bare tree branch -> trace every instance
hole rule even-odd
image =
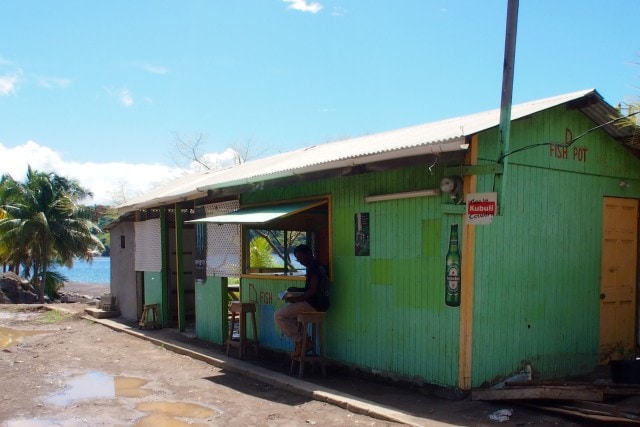
[[[206,143],[206,141],[203,133],[201,132],[193,136],[193,138],[186,140],[179,134],[175,131],[174,135],[175,141],[174,146],[180,158],[186,159],[190,162],[194,162],[200,165],[207,170],[211,170],[211,166],[202,160],[204,156],[204,152],[203,147]],[[175,156],[172,157],[177,166],[184,170],[184,168]]]
[[[251,137],[243,142],[234,143],[231,147],[235,154],[236,164],[240,164],[244,163],[249,160],[260,157],[270,150],[267,148],[263,148],[258,151],[256,149],[256,145]]]

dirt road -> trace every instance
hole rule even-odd
[[[203,362],[173,353],[158,346],[77,317],[28,306],[1,305],[0,310],[0,367],[2,374],[0,382],[0,422],[3,427],[34,426],[175,426],[198,425],[251,426],[297,426],[306,425],[339,426],[353,425],[386,426],[395,424],[352,413],[332,405],[307,399],[233,373],[226,373]]]
[[[494,413],[508,407],[505,403],[443,399],[345,375],[337,370],[325,378],[311,375],[295,387],[288,380],[282,366],[260,359],[240,370],[266,369],[276,375],[283,375],[284,379],[266,375],[266,382],[259,381],[264,375],[243,376],[231,363],[207,362],[165,349],[191,345],[192,341],[178,332],[169,330],[147,331],[149,336],[122,332],[128,328],[125,324],[111,322],[109,327],[77,316],[84,313],[84,304],[52,304],[53,311],[37,306],[0,304],[0,427],[89,426],[275,426],[347,426],[360,425],[387,426],[400,425],[361,414],[374,414],[385,419],[403,421],[410,425],[439,426],[584,426],[593,424],[521,407],[515,408],[512,418],[503,423],[491,420]],[[306,383],[314,390],[325,388],[331,397],[322,401],[310,400]],[[225,352],[206,345],[195,350],[214,356]],[[101,295],[104,290],[98,287],[94,291]],[[341,408],[352,408],[356,414]],[[155,345],[148,340],[155,336]],[[339,402],[335,406],[325,402]]]

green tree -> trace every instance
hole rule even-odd
[[[31,280],[38,292],[39,302],[44,302],[45,286],[51,279],[50,268],[58,264],[71,267],[75,257],[91,261],[93,256],[91,250],[103,250],[103,245],[93,232],[100,230],[92,221],[92,210],[80,204],[81,200],[91,196],[90,192],[82,187],[78,182],[50,173],[36,171],[28,167],[25,182],[18,182],[6,173],[0,180],[0,242],[4,242],[9,249],[4,255],[10,264],[24,266],[23,275]]]
[[[250,246],[250,266],[261,268],[281,268],[285,265],[285,271],[295,271],[291,258],[291,248],[305,242],[306,235],[304,232],[296,231],[269,230],[251,229],[252,236]],[[283,260],[283,264],[279,264],[274,258],[274,255]]]
[[[8,242],[0,238],[0,261],[2,262],[3,272],[7,271],[7,267],[11,267],[8,262],[10,246]],[[0,207],[0,220],[6,217],[5,213]]]
[[[619,103],[617,107],[618,114],[611,119],[618,127],[631,129],[631,135],[626,139],[625,144],[637,147],[640,143],[640,101],[636,102],[628,103]]]
[[[102,254],[104,256],[110,256],[110,233],[104,229],[119,217],[117,209],[105,206],[96,205],[93,208],[95,212],[94,215],[94,221],[102,231],[97,236],[103,244],[104,248],[105,248]]]
[[[257,236],[251,239],[250,250],[250,266],[258,268],[271,268],[277,266],[272,257],[273,252],[268,240],[263,236]]]

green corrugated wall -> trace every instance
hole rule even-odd
[[[223,344],[227,338],[228,332],[228,322],[227,317],[228,299],[226,278],[216,277],[207,277],[206,283],[195,283],[195,309],[197,314],[196,319],[196,336],[201,339],[207,340],[219,344]]]
[[[602,200],[604,196],[640,198],[640,162],[599,129],[576,142],[566,150],[545,145],[510,155],[507,170],[509,187],[505,189],[503,211],[490,226],[476,226],[472,386],[492,384],[519,370],[526,363],[530,363],[540,379],[588,372],[595,367],[598,351]],[[574,137],[596,125],[578,111],[565,111],[565,107],[560,107],[513,123],[511,149],[552,141],[564,142],[566,128],[570,129]],[[495,158],[497,134],[492,131],[479,135],[480,157],[488,163]],[[492,191],[493,177],[484,176],[479,179],[478,191]],[[623,178],[636,180],[632,187],[621,190],[619,180]]]
[[[161,272],[144,272],[144,304],[159,304],[160,308],[160,313],[163,313],[163,293],[162,276],[163,276]],[[166,326],[164,317],[163,320],[163,326]]]
[[[441,214],[441,203],[448,200],[448,196],[425,197],[370,203],[364,201],[364,196],[438,187],[439,179],[429,171],[428,164],[408,168],[296,185],[280,189],[244,195],[241,204],[246,204],[328,194],[332,195],[332,218],[334,285],[332,291],[332,303],[327,322],[328,357],[337,361],[393,376],[419,378],[438,384],[455,384],[457,380],[458,360],[459,310],[444,306],[444,260],[450,224],[461,221],[461,216]],[[371,256],[357,258],[354,253],[354,215],[360,212],[370,212]]]
[[[604,196],[640,198],[640,162],[601,130],[595,130],[565,149],[542,145],[509,156],[505,173],[509,174],[500,213],[491,225],[476,225],[472,349],[472,387],[499,382],[529,362],[540,379],[586,372],[595,366],[598,346],[602,202]],[[438,187],[444,165],[417,165],[396,170],[337,178],[248,193],[242,196],[241,205],[331,194],[332,198],[332,248],[334,276],[332,304],[327,321],[328,356],[336,361],[387,375],[452,386],[458,385],[460,310],[444,305],[444,264],[450,224],[462,224],[462,216],[442,207],[451,203],[447,195],[366,203],[364,196]],[[511,149],[550,142],[564,143],[567,128],[576,136],[595,126],[585,115],[561,106],[512,123]],[[371,255],[363,258],[354,256],[354,214],[361,212],[370,213]],[[498,158],[497,129],[479,134],[479,164],[494,164]],[[270,311],[275,305],[267,301],[258,327],[266,338],[274,333]],[[493,175],[478,175],[477,192],[494,191]],[[250,278],[258,289],[278,288],[258,279]],[[622,190],[618,184],[622,177],[632,185]]]

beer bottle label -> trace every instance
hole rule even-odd
[[[458,294],[460,287],[460,280],[461,280],[459,268],[457,265],[452,265],[448,267],[446,278],[447,280],[447,291],[451,294]]]
[[[445,305],[452,307],[457,307],[460,305],[461,287],[461,276],[460,253],[458,247],[458,224],[453,224],[450,228],[449,245],[445,260]]]

